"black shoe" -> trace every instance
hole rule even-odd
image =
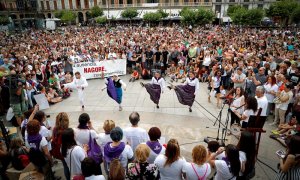
[[[140,84],[143,88],[145,86],[143,82],[140,82]]]
[[[192,112],[192,110],[193,109],[189,108],[189,112]]]
[[[159,109],[159,105],[158,104],[156,105],[157,109]]]
[[[135,79],[133,77],[132,82],[135,82]]]
[[[130,83],[132,81],[132,77],[129,81]]]
[[[170,91],[172,89],[171,86],[167,86],[169,89]]]
[[[84,105],[83,104],[82,109],[84,109]]]

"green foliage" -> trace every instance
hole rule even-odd
[[[259,25],[261,21],[264,16],[264,10],[259,8],[255,8],[257,9],[253,9],[247,10],[246,17],[246,24],[249,25]]]
[[[235,12],[236,11],[240,9],[243,8],[243,7],[239,5],[235,5],[233,6],[229,6],[227,10],[227,14],[230,18]]]
[[[61,18],[64,11],[64,10],[60,11],[55,11],[54,14],[56,18]]]
[[[72,11],[66,10],[62,11],[61,12],[61,16],[60,18],[62,22],[70,22],[68,23],[75,21],[77,16],[76,17],[76,13]]]
[[[104,16],[100,17],[102,16],[100,16],[96,18],[96,22],[99,24],[103,24],[107,23],[107,18]]]
[[[9,20],[8,16],[0,16],[0,25],[5,25],[9,24]]]
[[[238,7],[233,10],[231,10],[230,14],[230,18],[231,18],[234,24],[243,25],[259,25],[261,21],[264,16],[264,10],[259,8],[249,10],[242,7]]]
[[[143,20],[146,21],[152,22],[156,22],[161,20],[162,16],[159,12],[148,12],[150,13],[145,13],[143,17]]]
[[[196,16],[198,24],[202,24],[203,25],[211,23],[214,19],[215,18],[215,14],[210,10],[207,10],[200,7],[196,13]]]
[[[282,1],[277,1],[272,4],[271,5],[267,10],[266,13],[268,17],[279,17],[282,21],[283,24],[285,24],[290,21],[293,17],[294,11],[300,6],[299,3],[294,0],[284,0]]]
[[[161,16],[161,18],[167,18],[169,15],[169,13],[166,13],[163,9],[159,8],[161,9],[158,9],[156,13],[159,13]]]
[[[186,7],[184,7],[179,13],[182,18],[181,20],[183,24],[188,25],[195,25],[199,24],[202,25],[207,24],[212,22],[215,17],[215,15],[211,10],[207,10],[202,8],[200,8],[196,10],[192,10]]]
[[[128,8],[126,9],[121,12],[121,16],[124,18],[126,18],[133,19],[133,18],[138,16],[138,14],[137,9],[133,8]]]
[[[91,8],[90,12],[92,17],[96,17],[103,16],[104,12],[103,14],[103,9],[98,6],[95,6]]]
[[[293,11],[292,18],[293,22],[298,23],[300,23],[300,6],[299,6]]]

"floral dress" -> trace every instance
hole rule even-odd
[[[145,163],[131,163],[128,165],[128,169],[126,177],[126,179],[133,180],[138,180],[136,179],[143,180],[152,180],[159,179],[158,170],[157,166],[154,164],[150,164],[147,162]]]

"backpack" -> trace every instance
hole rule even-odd
[[[37,148],[31,147],[28,154],[29,156],[29,158],[30,162],[34,164],[35,166],[42,167],[47,164],[47,160],[44,154],[39,148],[39,142]]]
[[[52,149],[50,152],[50,153],[54,158],[58,159],[63,160],[64,158],[61,153],[61,144],[62,146],[61,134],[58,134],[57,129],[54,129],[53,131],[54,137],[53,135],[53,139],[51,143]]]
[[[26,152],[25,152],[23,148],[20,149],[22,150],[16,149],[11,152],[12,161],[11,162],[14,169],[19,170],[23,170],[30,162],[29,157]]]

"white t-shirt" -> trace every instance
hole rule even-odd
[[[257,100],[258,105],[258,109],[261,108],[262,108],[262,110],[260,116],[267,116],[268,101],[267,97],[265,96],[260,97],[262,98],[258,98],[256,95],[255,97]]]
[[[105,177],[102,175],[91,175],[93,176],[85,177],[85,180],[105,180]]]
[[[246,153],[242,151],[239,151],[239,158],[242,166],[243,161],[245,164],[247,160]],[[244,174],[241,172],[238,174],[241,176]]]
[[[214,88],[219,88],[220,87],[221,77],[220,78],[214,77],[213,78]]]
[[[129,127],[124,129],[124,135],[128,144],[131,146],[133,151],[135,151],[136,148],[139,144],[147,142],[149,139],[148,133],[147,133],[145,129],[138,127]]]
[[[81,163],[84,159],[86,157],[86,153],[83,148],[79,146],[75,146],[74,149],[72,148],[70,149],[68,149],[66,157],[64,158],[66,162],[69,169],[70,169],[70,164],[71,162],[71,167],[70,174],[72,178],[74,175],[78,175],[82,174],[81,167]],[[70,161],[70,157],[71,155],[71,159]],[[72,152],[72,149],[74,150]]]
[[[47,146],[49,151],[52,149],[51,144],[51,142],[48,142],[46,138],[50,138],[51,137],[50,133],[50,129],[49,131],[45,126],[41,126],[39,133],[41,136],[42,134],[43,138],[44,136],[47,143]],[[25,144],[28,148],[29,147],[28,140],[28,134],[26,129],[25,134]]]
[[[289,103],[291,102],[293,98],[293,94],[292,91],[286,92],[283,90],[281,93],[281,95],[285,96],[288,95],[289,97],[288,101],[284,102],[285,103],[280,103],[279,106],[280,109],[283,110],[287,110],[288,108]]]
[[[252,109],[248,109],[244,111],[243,114],[243,115],[247,117],[245,120],[241,121],[242,123],[243,121],[248,123],[249,119],[251,115],[255,115],[254,111]]]
[[[128,145],[125,145],[125,147],[120,156],[119,159],[122,165],[122,167],[126,169],[127,168],[128,160],[133,158],[134,153],[133,152],[132,148]],[[112,148],[111,144],[110,145]]]
[[[161,154],[159,155],[158,155],[154,162],[154,163],[158,168],[160,172],[161,179],[166,180],[182,180],[182,173],[183,167],[186,162],[187,161],[183,158],[180,158],[176,161],[171,164],[172,165],[164,166],[166,161],[167,160],[165,155]]]
[[[230,179],[232,180],[236,180],[236,176],[235,178],[234,176],[229,170],[228,166],[224,160],[215,160],[215,165],[217,173],[216,174],[214,179],[217,180],[226,180]]]
[[[83,129],[74,128],[75,138],[76,141],[78,145],[82,146],[84,144],[88,144],[89,142],[89,133],[91,133],[91,137],[97,141],[98,137],[97,132],[96,134],[95,130]]]
[[[193,163],[193,167],[191,163],[186,162],[183,168],[183,172],[186,173],[186,178],[189,180],[198,180],[198,176],[199,177],[203,179],[207,179],[211,172],[211,168],[209,163],[205,163],[201,166],[197,165],[198,164]],[[193,169],[194,166],[195,170]]]
[[[278,86],[276,84],[272,86],[270,85],[272,84],[266,84],[268,85],[264,85],[264,87],[266,92],[273,91],[277,93],[278,91]],[[265,93],[265,95],[269,103],[273,103],[274,98],[275,100],[275,95],[269,93]]]

